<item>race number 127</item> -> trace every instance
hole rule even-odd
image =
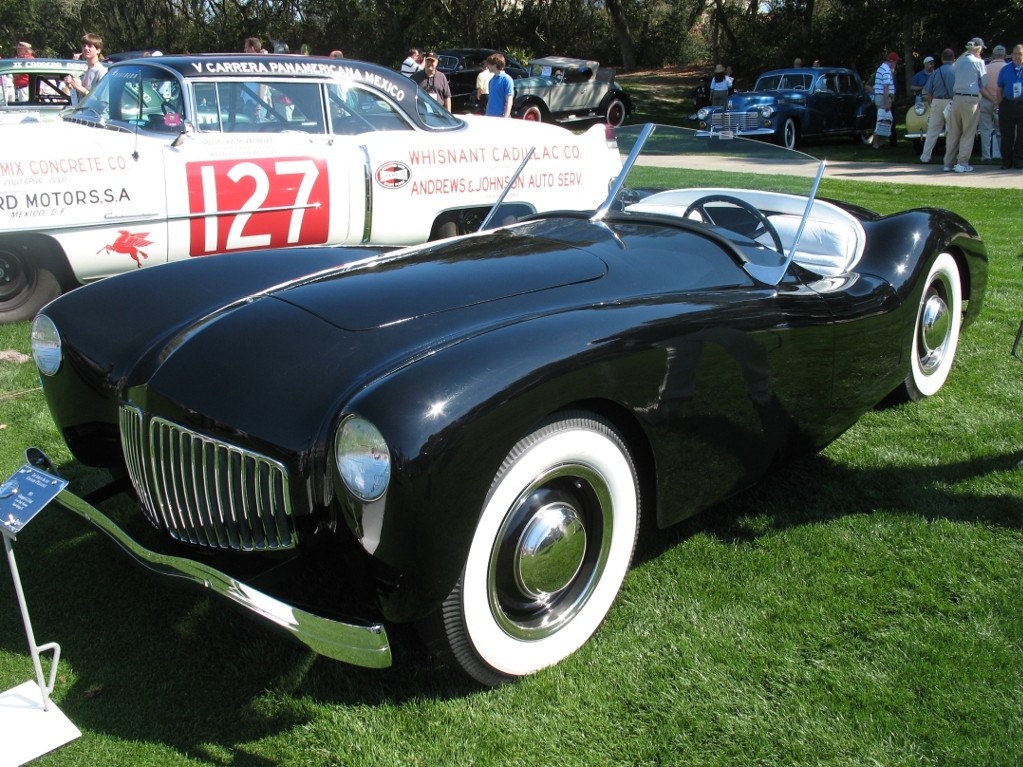
[[[325,159],[299,157],[192,162],[186,166],[190,215],[190,256],[200,256],[239,250],[285,247],[326,243],[328,238],[330,216],[328,175]]]

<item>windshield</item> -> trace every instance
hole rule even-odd
[[[759,92],[775,90],[810,90],[813,80],[813,74],[807,73],[777,73],[760,76],[753,90]]]
[[[71,116],[91,120],[164,131],[178,131],[184,118],[183,96],[179,81],[170,71],[155,67],[132,67],[112,68],[89,95],[82,100],[71,112]]]
[[[826,231],[833,221],[835,230],[848,222],[843,214],[828,203],[814,201],[826,163],[805,154],[761,141],[733,137],[733,133],[702,133],[682,128],[649,124],[620,129],[616,138],[624,167],[601,208],[593,215],[594,221],[615,213],[657,214],[670,216],[721,234],[734,235],[749,245],[765,245],[781,257],[746,266],[760,280],[775,284],[781,279],[799,246],[812,209]],[[834,262],[840,263],[846,254],[835,252]]]

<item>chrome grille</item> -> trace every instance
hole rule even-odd
[[[294,548],[296,540],[286,471],[280,463],[238,447],[195,432],[160,418],[146,419],[141,411],[131,406],[122,406],[120,413],[121,443],[131,479],[149,520],[176,540],[210,548],[255,551]]]
[[[735,131],[735,132],[759,129],[760,125],[760,114],[756,111],[745,111],[743,112],[721,112],[713,113],[710,117],[710,124],[716,130]]]

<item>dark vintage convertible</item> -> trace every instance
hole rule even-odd
[[[388,624],[417,623],[430,644],[482,683],[494,685],[555,664],[584,644],[602,623],[627,575],[640,526],[667,527],[746,487],[793,455],[821,449],[893,392],[913,400],[937,393],[953,365],[961,326],[981,311],[987,273],[985,247],[971,224],[951,212],[929,208],[884,215],[815,196],[824,164],[764,142],[701,138],[683,129],[637,125],[616,134],[625,167],[599,210],[540,214],[491,230],[391,252],[322,247],[233,254],[172,264],[107,279],[56,299],[32,325],[32,348],[52,416],[78,463],[106,469],[134,494],[139,504],[84,499],[72,483],[56,500],[100,527],[149,568],[196,583],[275,624],[323,655],[374,668],[392,663]],[[76,484],[94,474],[75,464]]]

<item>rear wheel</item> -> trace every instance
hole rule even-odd
[[[949,253],[941,253],[935,260],[929,271],[918,309],[910,351],[910,371],[904,383],[905,392],[911,400],[921,400],[938,392],[945,382],[952,367],[957,349],[962,317],[962,291],[960,274],[954,258]]]
[[[613,127],[620,127],[626,119],[627,111],[625,104],[620,98],[612,98],[608,103],[604,111],[605,118],[605,122]]]
[[[581,647],[598,628],[615,600],[630,565],[639,525],[639,495],[636,469],[624,441],[609,423],[588,413],[563,414],[524,438],[510,451],[493,482],[482,511],[461,578],[424,630],[442,653],[454,658],[464,671],[485,685],[496,685],[555,664]]]
[[[37,266],[24,248],[13,248],[0,244],[0,323],[9,323],[30,320],[46,304],[60,294],[60,285],[51,271]]]
[[[542,111],[538,105],[532,104],[524,109],[521,119],[528,121],[541,122],[543,121],[543,115]]]

